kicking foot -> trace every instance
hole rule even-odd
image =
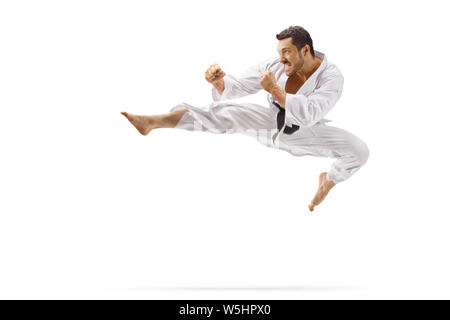
[[[328,193],[336,184],[332,181],[327,180],[326,178],[327,172],[322,172],[319,177],[319,187],[316,194],[311,202],[308,207],[310,211],[313,211],[315,206],[316,206],[322,202]]]
[[[121,114],[125,116],[136,128],[141,134],[145,136],[146,135],[153,129],[157,128],[157,119],[153,116],[146,116],[136,115],[125,112],[121,112]]]

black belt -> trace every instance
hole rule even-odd
[[[279,132],[283,126],[285,122],[285,109],[280,106],[276,101],[273,101],[273,102],[279,109],[279,111],[277,115],[277,126]],[[292,127],[286,126],[283,131],[283,132],[287,134],[291,134],[298,130],[299,130],[300,127],[298,125],[294,125],[293,123]]]

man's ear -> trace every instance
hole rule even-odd
[[[306,56],[309,51],[310,53],[310,48],[308,44],[307,44],[301,49],[303,56]]]

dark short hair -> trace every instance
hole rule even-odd
[[[310,51],[313,57],[315,57],[315,53],[314,51],[312,38],[311,38],[309,33],[303,27],[299,26],[290,26],[290,27],[284,30],[280,33],[276,35],[277,40],[282,40],[287,38],[291,38],[291,42],[296,46],[299,52],[307,43],[310,47]]]

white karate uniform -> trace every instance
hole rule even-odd
[[[241,133],[255,137],[260,142],[267,146],[282,149],[296,156],[308,155],[335,158],[327,175],[327,179],[337,183],[341,182],[347,179],[364,165],[368,159],[369,149],[363,141],[349,132],[326,124],[330,120],[323,118],[334,106],[342,94],[344,79],[336,65],[328,61],[324,53],[315,50],[316,56],[323,61],[319,68],[309,77],[296,94],[286,93],[285,114],[285,123],[282,129],[277,131],[277,115],[279,111],[278,107],[274,105],[274,97],[268,92],[269,108],[253,103],[238,103],[230,101],[222,101],[241,97],[255,93],[262,89],[260,85],[260,78],[263,73],[268,70],[272,71],[279,86],[284,89],[288,77],[279,58],[271,58],[249,68],[239,78],[228,74],[224,77],[225,88],[221,96],[216,89],[212,87],[212,97],[214,102],[204,107],[196,107],[183,102],[170,110],[188,109],[174,128],[195,131],[206,131],[214,133]],[[283,132],[284,128],[293,125],[300,126],[299,130],[289,134]]]

